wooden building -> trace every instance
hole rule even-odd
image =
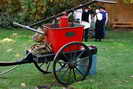
[[[124,0],[97,0],[100,1],[96,3],[96,5],[103,6],[105,7],[109,14],[109,26],[110,24],[113,28],[120,27],[126,27],[131,28],[129,27],[133,28],[133,3],[128,4],[130,3],[124,3]],[[110,3],[105,2],[107,1],[110,1]]]

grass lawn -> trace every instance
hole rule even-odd
[[[72,87],[75,89],[133,89],[133,31],[127,31],[129,32],[123,31],[108,31],[106,39],[102,42],[95,42],[91,40],[87,43],[84,43],[88,45],[93,45],[97,46],[98,50],[97,57],[97,74],[95,75],[88,76],[86,80],[72,84],[70,87]],[[24,65],[20,65],[14,70],[13,71],[3,75],[0,75],[0,89],[35,89],[36,86],[41,85],[48,85],[56,81],[52,74],[44,75],[37,70],[34,66],[33,64],[26,64]],[[10,61],[22,58],[25,54],[25,50],[31,46],[34,43],[31,38],[34,33],[30,31],[19,29],[0,29],[0,61]],[[58,85],[54,85],[53,87],[52,85],[52,89],[61,89],[64,88]],[[0,67],[0,71],[4,70],[6,68],[10,68],[8,67]]]

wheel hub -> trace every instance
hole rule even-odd
[[[69,68],[71,68],[71,69],[76,67],[77,66],[73,63],[69,63],[71,64],[68,64]]]

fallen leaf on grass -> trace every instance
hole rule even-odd
[[[92,79],[89,80],[91,83],[94,82],[96,81]]]
[[[7,49],[6,52],[10,52],[14,50],[13,49]]]
[[[129,78],[133,78],[133,74],[132,76],[129,76]]]
[[[17,37],[19,35],[16,33],[14,33],[10,36],[13,37]]]
[[[19,53],[16,53],[15,57],[17,57],[17,58],[21,56]]]
[[[10,42],[15,42],[15,40],[9,38],[5,38],[2,40],[0,40],[1,43]]]
[[[21,83],[21,87],[25,88],[26,86],[26,84],[25,83]]]
[[[128,83],[130,81],[124,80],[123,81],[123,82]]]

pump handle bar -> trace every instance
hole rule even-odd
[[[57,14],[58,15],[54,15],[50,17],[44,18],[41,20],[37,22],[32,24],[32,25],[29,26],[31,27],[37,25],[41,25],[43,22],[54,19],[63,15],[64,15],[63,12],[69,13],[81,8],[85,7],[92,4],[96,2],[96,0],[91,0],[93,1],[86,2],[83,4],[73,8],[67,10]]]
[[[33,28],[29,26],[23,25],[16,22],[13,22],[13,25],[19,26],[19,27],[30,30],[34,32],[36,32],[40,34],[44,34],[45,33],[41,31],[37,31],[39,30]]]

